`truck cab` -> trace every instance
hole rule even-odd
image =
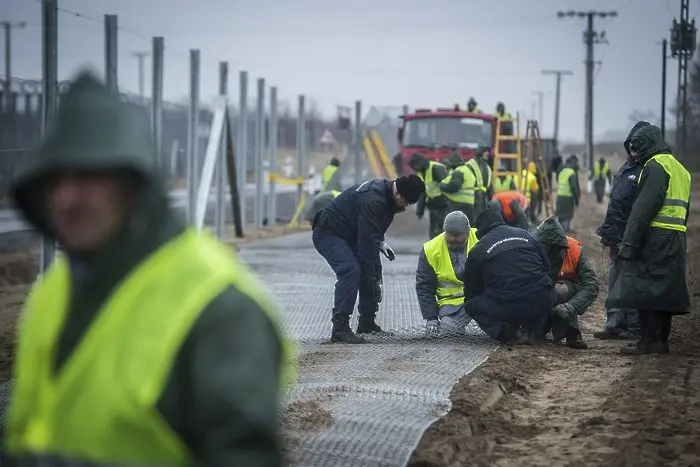
[[[399,151],[401,168],[401,173],[412,173],[408,163],[412,156],[417,153],[433,161],[440,162],[456,151],[465,160],[471,159],[474,155],[476,148],[482,145],[493,147],[495,142],[496,132],[496,118],[488,114],[476,114],[457,109],[439,108],[435,110],[427,109],[417,109],[411,113],[401,116],[403,122],[398,132]]]

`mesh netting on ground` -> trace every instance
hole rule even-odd
[[[471,324],[469,336],[426,339],[415,293],[415,272],[418,253],[426,236],[427,227],[416,222],[410,213],[404,213],[386,237],[398,256],[394,262],[384,262],[384,297],[378,317],[379,325],[395,334],[391,337],[370,337],[367,345],[328,344],[335,276],[312,246],[310,233],[302,233],[243,246],[240,254],[273,289],[283,314],[288,332],[301,343],[299,382],[286,400],[288,406],[313,402],[325,421],[316,427],[291,428],[286,435],[290,440],[292,465],[307,466],[343,465],[348,466],[404,466],[423,433],[432,422],[450,409],[449,394],[454,383],[485,360],[495,347],[477,327]]]

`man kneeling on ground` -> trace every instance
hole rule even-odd
[[[549,275],[550,265],[545,252],[537,239],[525,230],[506,225],[499,210],[490,207],[477,217],[477,236],[480,240],[471,250],[467,258],[464,276],[465,311],[490,337],[504,343],[531,343],[520,329],[530,335],[539,335],[544,327],[556,302],[556,295],[553,282]]]
[[[586,255],[582,250],[580,242],[573,238],[566,235],[561,225],[553,215],[538,226],[536,234],[546,253],[551,267],[550,276],[555,281],[558,297],[547,326],[543,331],[542,338],[551,329],[554,342],[566,339],[567,346],[578,349],[584,349],[589,348],[582,339],[579,318],[597,298],[599,291],[599,284],[595,273],[590,266]]]
[[[477,242],[476,228],[472,228],[466,215],[460,211],[453,211],[446,215],[443,226],[444,232],[433,239],[425,243],[419,257],[416,273],[416,291],[422,315],[426,322],[426,334],[463,334],[471,319],[467,315],[464,309],[464,285],[461,279],[463,275],[468,253]]]

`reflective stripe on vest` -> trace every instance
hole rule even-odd
[[[322,172],[321,180],[322,184],[321,191],[328,191],[328,186],[332,181],[334,176],[337,172],[339,168],[333,165],[328,165]]]
[[[607,176],[607,175],[609,171],[609,166],[608,162],[605,162],[601,168],[601,166],[599,162],[597,162],[594,166],[594,178],[597,180]]]
[[[475,201],[474,195],[475,191],[474,184],[475,186],[475,178],[471,170],[464,165],[462,165],[451,171],[448,177],[442,183],[449,183],[455,171],[459,171],[462,175],[463,179],[461,187],[457,192],[451,193],[444,192],[443,194],[454,203],[467,204],[473,205]]]
[[[652,160],[658,163],[666,172],[669,176],[668,187],[665,196],[664,204],[650,224],[651,227],[656,227],[685,232],[687,230],[686,219],[689,206],[691,180],[691,176],[681,163],[676,160],[671,154],[659,154],[652,157],[645,163],[644,168]],[[640,182],[644,172],[642,169],[642,171],[639,178]]]
[[[333,190],[332,189],[332,193],[334,198],[340,195],[341,193],[341,191]]]
[[[558,176],[557,181],[558,186],[557,189],[557,196],[564,197],[573,197],[573,193],[569,181],[569,179],[571,176],[576,174],[575,170],[569,167],[564,167],[561,171]]]
[[[444,232],[424,244],[424,251],[429,264],[435,272],[437,280],[437,288],[435,292],[438,307],[450,304],[453,305],[461,305],[464,300],[464,283],[455,276],[448,247]],[[477,228],[471,228],[467,241],[466,248],[467,255],[471,249],[478,241],[476,234]]]
[[[494,193],[498,193],[512,190],[513,177],[510,175],[507,176],[500,176],[495,178],[493,182],[494,186]]]
[[[529,206],[529,202],[526,197],[526,196],[519,192],[513,191],[495,193],[492,199],[497,200],[500,202],[504,219],[510,222],[514,222],[516,219],[515,213],[511,209],[510,205],[513,200],[517,200],[524,211]]]
[[[482,172],[479,164],[476,159],[472,158],[465,164],[472,169],[472,173],[474,174],[475,178],[475,191],[480,192],[486,192],[488,185],[484,185],[483,173]]]
[[[433,161],[429,161],[429,165],[425,172],[425,176],[422,172],[417,172],[418,177],[424,182],[425,186],[425,190],[426,198],[436,198],[442,195],[439,182],[436,182],[433,177],[433,170],[436,165],[442,165]]]
[[[560,271],[558,279],[563,280],[574,281],[578,280],[578,276],[577,269],[581,254],[581,244],[576,240],[567,236],[567,240],[568,246],[562,267]]]
[[[15,370],[15,380],[4,437],[6,450],[15,458],[57,455],[67,459],[102,465],[152,465],[187,466],[194,462],[186,446],[159,413],[157,406],[180,348],[203,311],[210,302],[231,286],[257,303],[277,328],[278,319],[268,292],[243,262],[236,258],[230,249],[208,234],[198,235],[193,229],[188,229],[153,253],[129,273],[108,297],[66,362],[55,372],[57,342],[69,314],[71,278],[67,260],[60,255],[35,286],[28,300],[20,328]],[[293,369],[290,342],[282,339],[284,382],[289,384]]]

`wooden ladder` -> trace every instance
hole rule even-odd
[[[511,176],[516,181],[520,175],[522,170],[521,149],[521,143],[519,135],[519,126],[518,113],[515,118],[499,118],[496,122],[497,127],[496,129],[495,146],[493,150],[493,180],[500,176]],[[513,170],[512,163],[503,164],[509,166],[511,170],[501,170],[501,161],[515,161],[515,170]],[[510,124],[510,131],[504,131],[504,124]],[[510,145],[511,152],[507,150]],[[515,148],[515,153],[511,150]]]
[[[527,162],[534,161],[537,169],[538,184],[542,194],[542,201],[544,205],[545,214],[547,218],[554,214],[554,210],[552,200],[552,195],[550,187],[550,178],[547,161],[544,156],[538,123],[536,120],[528,120],[526,131],[525,148],[523,160],[527,169]],[[524,187],[525,181],[522,185],[518,185]]]

